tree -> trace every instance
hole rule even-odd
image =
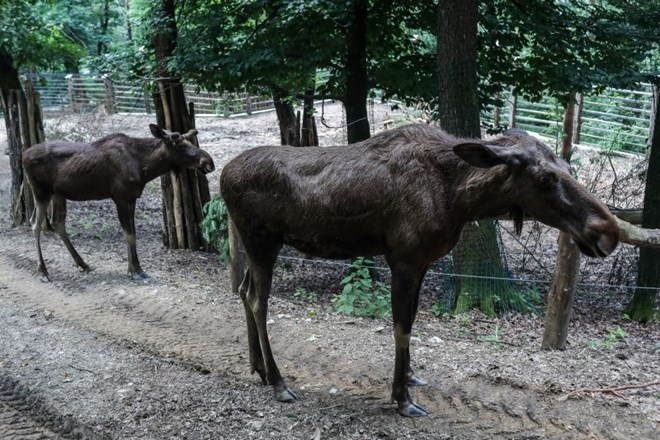
[[[431,29],[428,18],[433,9],[433,2],[396,2],[389,0],[336,2],[325,0],[283,2],[264,0],[245,2],[221,2],[211,5],[200,2],[188,2],[184,16],[185,25],[181,28],[184,42],[177,53],[178,65],[185,76],[206,87],[236,90],[244,87],[265,90],[276,89],[282,95],[297,98],[309,95],[309,80],[322,70],[327,73],[327,80],[314,92],[314,97],[341,100],[346,107],[346,121],[349,143],[368,137],[367,98],[371,88],[380,87],[390,96],[401,90],[412,90],[415,79],[425,76],[415,59],[425,59],[432,73],[433,53],[425,48],[424,42],[410,43],[421,28]],[[203,45],[197,44],[200,39],[207,43]]]
[[[477,60],[477,27],[479,15],[477,0],[451,0],[440,2],[438,9],[438,77],[439,85],[438,114],[441,127],[450,133],[460,137],[481,138],[479,113],[480,107],[478,91]],[[462,275],[478,275],[478,278],[460,278],[456,280],[457,294],[456,312],[462,312],[476,306],[489,315],[495,315],[493,300],[495,294],[503,288],[511,290],[506,284],[501,282],[491,283],[490,277],[500,278],[504,276],[504,271],[497,239],[495,223],[491,221],[480,221],[478,225],[468,224],[464,229],[461,239],[453,251],[454,271]]]
[[[19,69],[42,67],[65,64],[80,54],[78,47],[62,35],[57,28],[48,28],[41,16],[36,13],[35,6],[40,6],[42,2],[32,2],[25,0],[13,0],[0,3],[0,73],[0,106],[2,107],[8,140],[12,182],[11,188],[12,200],[11,218],[14,225],[25,224],[31,216],[32,199],[29,187],[25,182],[21,163],[23,151],[32,145],[44,140],[41,112],[38,96],[32,92],[26,97],[19,75]]]
[[[154,96],[157,112],[158,123],[161,127],[184,134],[194,128],[194,115],[186,104],[184,89],[180,79],[171,75],[168,64],[177,43],[177,30],[174,0],[161,0],[154,4],[151,10],[153,18],[151,22],[153,27],[152,42],[154,48],[156,64],[157,84],[158,89]],[[197,250],[203,245],[202,231],[199,226],[203,218],[202,208],[210,199],[207,178],[194,170],[178,170],[161,177],[161,184],[163,195],[163,212],[165,223],[164,244],[171,248],[185,248]]]
[[[648,247],[640,247],[640,255],[638,269],[637,289],[631,301],[627,306],[625,311],[633,320],[645,323],[653,320],[656,308],[657,290],[660,285],[660,249]],[[660,229],[660,185],[660,111],[656,108],[655,113],[654,127],[650,149],[649,162],[646,177],[642,223],[642,228]],[[656,106],[660,95],[660,76],[654,80]]]

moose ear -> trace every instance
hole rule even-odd
[[[194,136],[198,134],[198,132],[196,129],[192,129],[183,135],[183,138],[190,141]]]
[[[162,128],[155,124],[149,124],[149,127],[152,134],[155,138],[162,139],[166,136]]]
[[[463,143],[454,146],[453,149],[454,153],[473,166],[481,168],[490,168],[497,165],[505,164],[509,155],[506,149],[496,146],[489,146],[477,143]]]

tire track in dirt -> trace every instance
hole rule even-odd
[[[222,361],[227,357],[240,355],[237,349],[232,347],[226,335],[213,330],[217,323],[200,313],[194,320],[188,318],[185,310],[159,303],[151,298],[123,294],[102,296],[95,294],[93,288],[75,283],[75,280],[56,281],[52,283],[44,283],[21,274],[12,273],[5,277],[4,282],[11,297],[22,306],[46,310],[52,315],[89,330],[106,335],[114,339],[125,341],[165,357],[174,357],[189,363],[197,363],[201,369],[226,369],[227,363]],[[16,255],[8,259],[3,255],[4,263],[9,265],[12,260],[17,268],[33,267],[34,262],[24,256]]]
[[[35,396],[24,386],[12,379],[0,376],[0,438],[4,440],[56,440],[67,438],[98,440],[103,439],[84,426],[80,425],[70,416],[56,415],[50,412],[39,398]]]
[[[24,309],[44,311],[58,319],[163,358],[175,359],[180,363],[204,374],[216,370],[235,376],[246,376],[249,368],[246,352],[242,304],[234,297],[221,299],[218,304],[196,303],[187,298],[170,298],[162,295],[163,285],[156,281],[145,285],[124,280],[100,287],[89,282],[89,275],[70,275],[47,285],[32,276],[36,262],[23,254],[0,250],[0,265],[12,268],[3,279],[4,289],[0,290],[0,296],[9,299]],[[420,424],[422,432],[432,433],[438,425],[455,432],[455,438],[474,438],[470,433],[499,438],[581,438],[590,436],[607,437],[585,425],[577,434],[569,424],[553,423],[553,414],[543,414],[543,397],[526,390],[515,389],[507,385],[494,385],[481,378],[473,378],[467,383],[432,383],[430,387],[415,389],[414,393],[433,415]],[[362,373],[347,371],[341,362],[344,351],[333,352],[333,343],[341,344],[341,329],[337,329],[338,339],[319,342],[318,349],[325,350],[323,363],[313,359],[305,360],[309,355],[309,347],[287,346],[287,327],[277,327],[275,350],[295,364],[296,384],[309,383],[314,385],[305,390],[305,397],[321,407],[326,406],[327,398],[324,388],[339,383],[345,394],[331,402],[348,402],[347,407],[361,406],[366,413],[383,413],[382,397],[388,394],[390,373],[369,371],[373,365],[367,365]],[[377,401],[364,404],[368,399]]]

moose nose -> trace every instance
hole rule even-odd
[[[610,255],[614,251],[617,246],[619,239],[617,234],[602,234],[596,242],[596,246],[598,250],[599,250],[603,257]]]
[[[608,219],[601,219],[589,222],[587,226],[591,236],[594,237],[593,243],[599,256],[605,257],[611,254],[617,247],[619,240],[619,229],[615,217],[610,215]]]
[[[214,163],[212,159],[207,159],[209,160],[203,160],[201,169],[202,168],[205,174],[207,174],[214,171],[215,169]]]

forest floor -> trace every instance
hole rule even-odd
[[[542,351],[543,316],[508,313],[496,320],[476,313],[437,317],[423,306],[413,330],[412,365],[430,385],[411,390],[415,400],[430,411],[428,418],[403,419],[389,401],[394,353],[391,318],[369,319],[343,316],[333,311],[328,292],[338,291],[345,267],[311,263],[278,265],[269,316],[269,327],[275,357],[289,385],[300,399],[290,405],[275,402],[272,390],[250,374],[243,306],[230,290],[228,270],[213,253],[167,250],[162,245],[159,183],[150,184],[137,204],[137,238],[142,267],[153,277],[145,283],[126,278],[126,248],[111,201],[69,203],[68,230],[78,251],[94,269],[90,274],[78,271],[57,235],[45,233],[41,241],[53,283],[44,284],[39,280],[34,239],[28,226],[12,227],[9,217],[11,175],[8,156],[0,153],[0,439],[90,438],[95,439],[478,439],[653,439],[660,433],[660,385],[610,392],[600,390],[660,381],[660,324],[639,325],[622,319],[621,308],[628,297],[578,295],[570,328],[568,348],[563,351]],[[198,117],[200,145],[213,155],[218,170],[209,176],[212,194],[217,192],[221,166],[239,152],[252,146],[279,143],[274,112],[230,119]],[[90,139],[117,131],[146,137],[154,116],[89,114],[82,116],[48,113],[48,138]],[[331,104],[325,107],[328,128],[319,122],[321,145],[343,142],[341,107]],[[380,104],[374,112],[376,130],[382,129],[382,121],[397,115]],[[320,292],[316,303],[293,296],[296,286]],[[3,125],[0,129],[0,147],[6,142]],[[427,288],[421,303],[432,303]]]

